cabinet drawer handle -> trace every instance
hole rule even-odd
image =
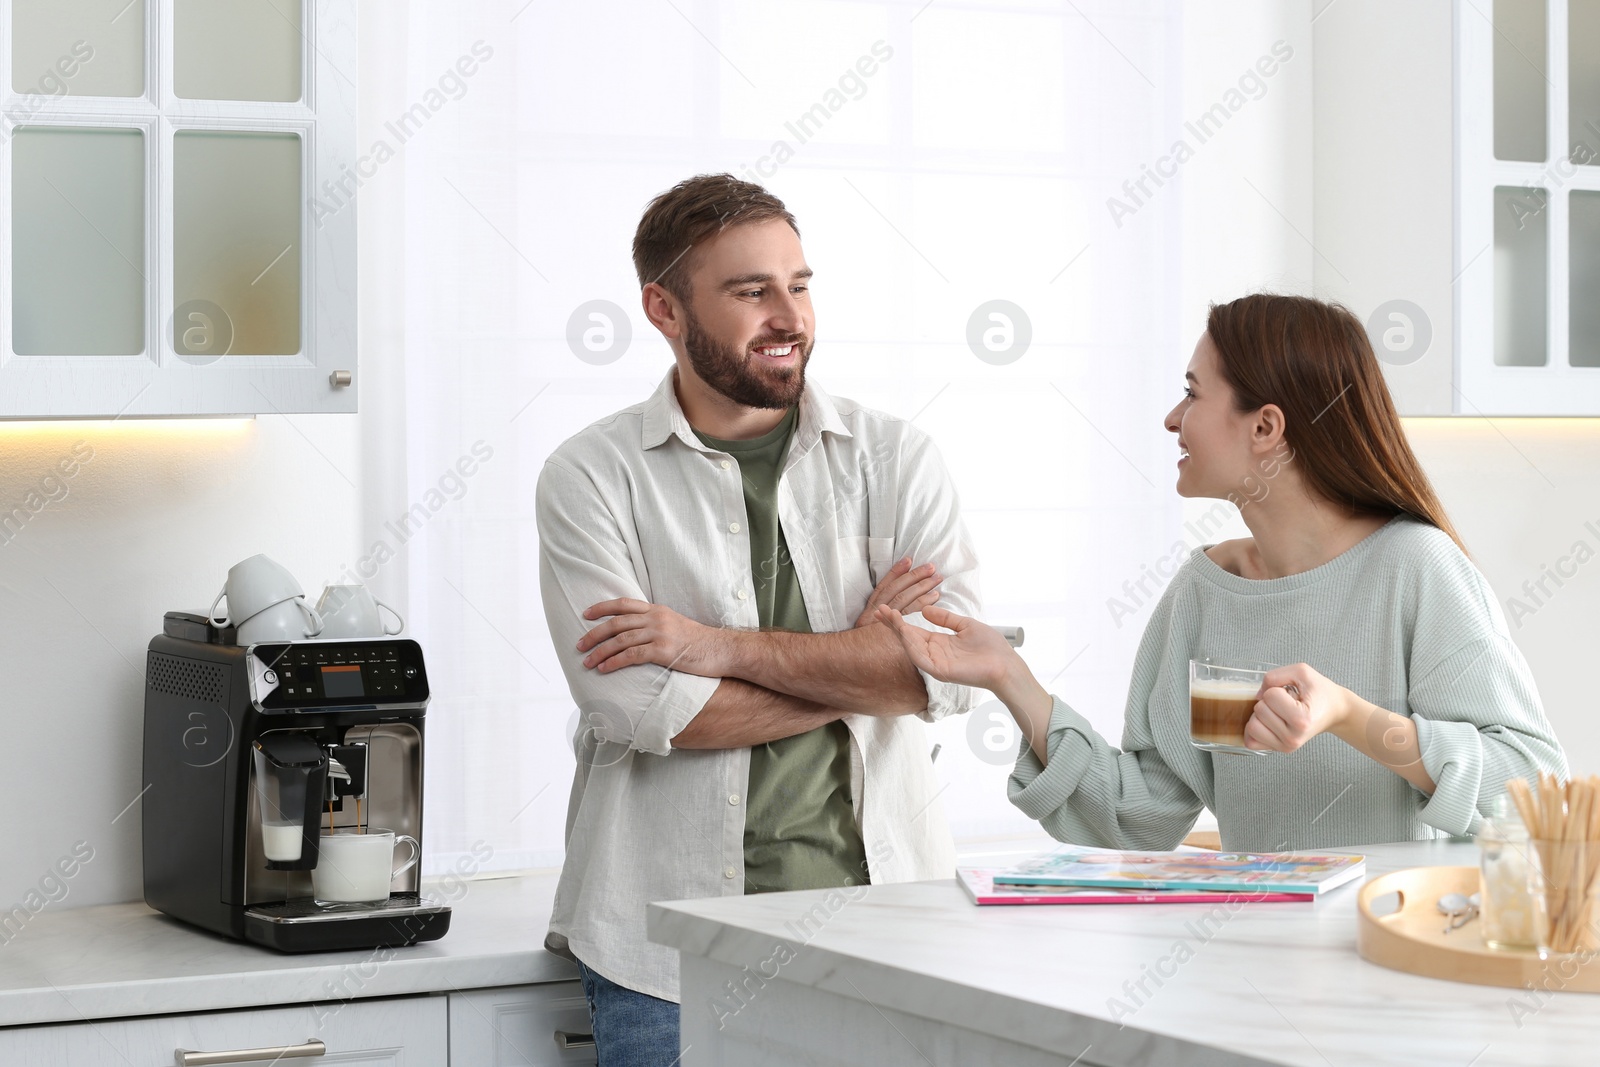
[[[326,1054],[326,1046],[321,1040],[309,1039],[302,1044],[216,1052],[192,1051],[180,1048],[175,1050],[176,1064],[180,1067],[205,1067],[242,1061],[275,1061],[283,1059],[322,1057]]]
[[[593,1035],[586,1033],[570,1033],[558,1030],[554,1032],[555,1042],[558,1048],[563,1050],[576,1049],[595,1048],[595,1041]]]

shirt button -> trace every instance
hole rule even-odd
[[[741,531],[740,523],[734,522],[729,524],[729,532],[736,534]]]
[[[728,804],[735,806],[739,805],[740,797],[736,794],[731,794],[728,798]]]
[[[736,877],[737,873],[735,869],[730,867],[725,870],[724,873],[725,878],[732,879]]]
[[[730,470],[732,465],[730,461],[725,459],[720,461],[720,465],[721,469],[726,470]]]
[[[743,589],[739,589],[736,593],[736,597],[741,601],[747,599],[747,592]]]

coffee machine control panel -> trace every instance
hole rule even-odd
[[[419,645],[412,640],[366,640],[362,641],[316,641],[257,645],[252,648],[251,675],[253,695],[262,712],[287,712],[338,709],[393,704],[424,705],[430,694]]]

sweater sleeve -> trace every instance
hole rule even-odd
[[[1175,847],[1193,826],[1203,805],[1197,796],[1172,770],[1153,747],[1122,751],[1110,745],[1081,715],[1054,696],[1047,746],[1049,762],[1042,765],[1029,745],[1024,745],[1007,787],[1011,801],[1058,840],[1081,845],[1143,850],[1167,850]]]
[[[1418,734],[1423,763],[1437,788],[1419,814],[1426,823],[1453,835],[1477,833],[1480,814],[1488,802],[1504,791],[1506,780],[1521,777],[1533,780],[1542,769],[1564,777],[1567,769],[1564,753],[1544,712],[1534,680],[1523,657],[1507,634],[1493,633],[1462,647],[1412,684],[1408,697]]]
[[[1510,636],[1505,617],[1480,571],[1452,544],[1434,531],[1423,531],[1435,545],[1418,574],[1415,598],[1415,626],[1407,701],[1417,728],[1422,761],[1437,788],[1419,813],[1423,822],[1452,835],[1476,833],[1483,810],[1503,792],[1508,778],[1533,778],[1543,769],[1564,777],[1567,767],[1564,753],[1546,716],[1530,668]]]
[[[1176,846],[1194,824],[1204,803],[1159,753],[1150,723],[1149,706],[1168,652],[1174,592],[1183,582],[1175,580],[1154,610],[1136,657],[1126,712],[1122,748],[1114,747],[1080,714],[1054,696],[1046,747],[1049,759],[1042,765],[1030,745],[1024,744],[1008,784],[1008,796],[1019,809],[1036,820],[1056,839],[1076,844],[1139,850],[1167,850]]]

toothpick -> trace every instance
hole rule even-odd
[[[1538,839],[1540,835],[1539,813],[1527,781],[1523,779],[1514,779],[1507,782],[1507,788],[1531,837]]]

